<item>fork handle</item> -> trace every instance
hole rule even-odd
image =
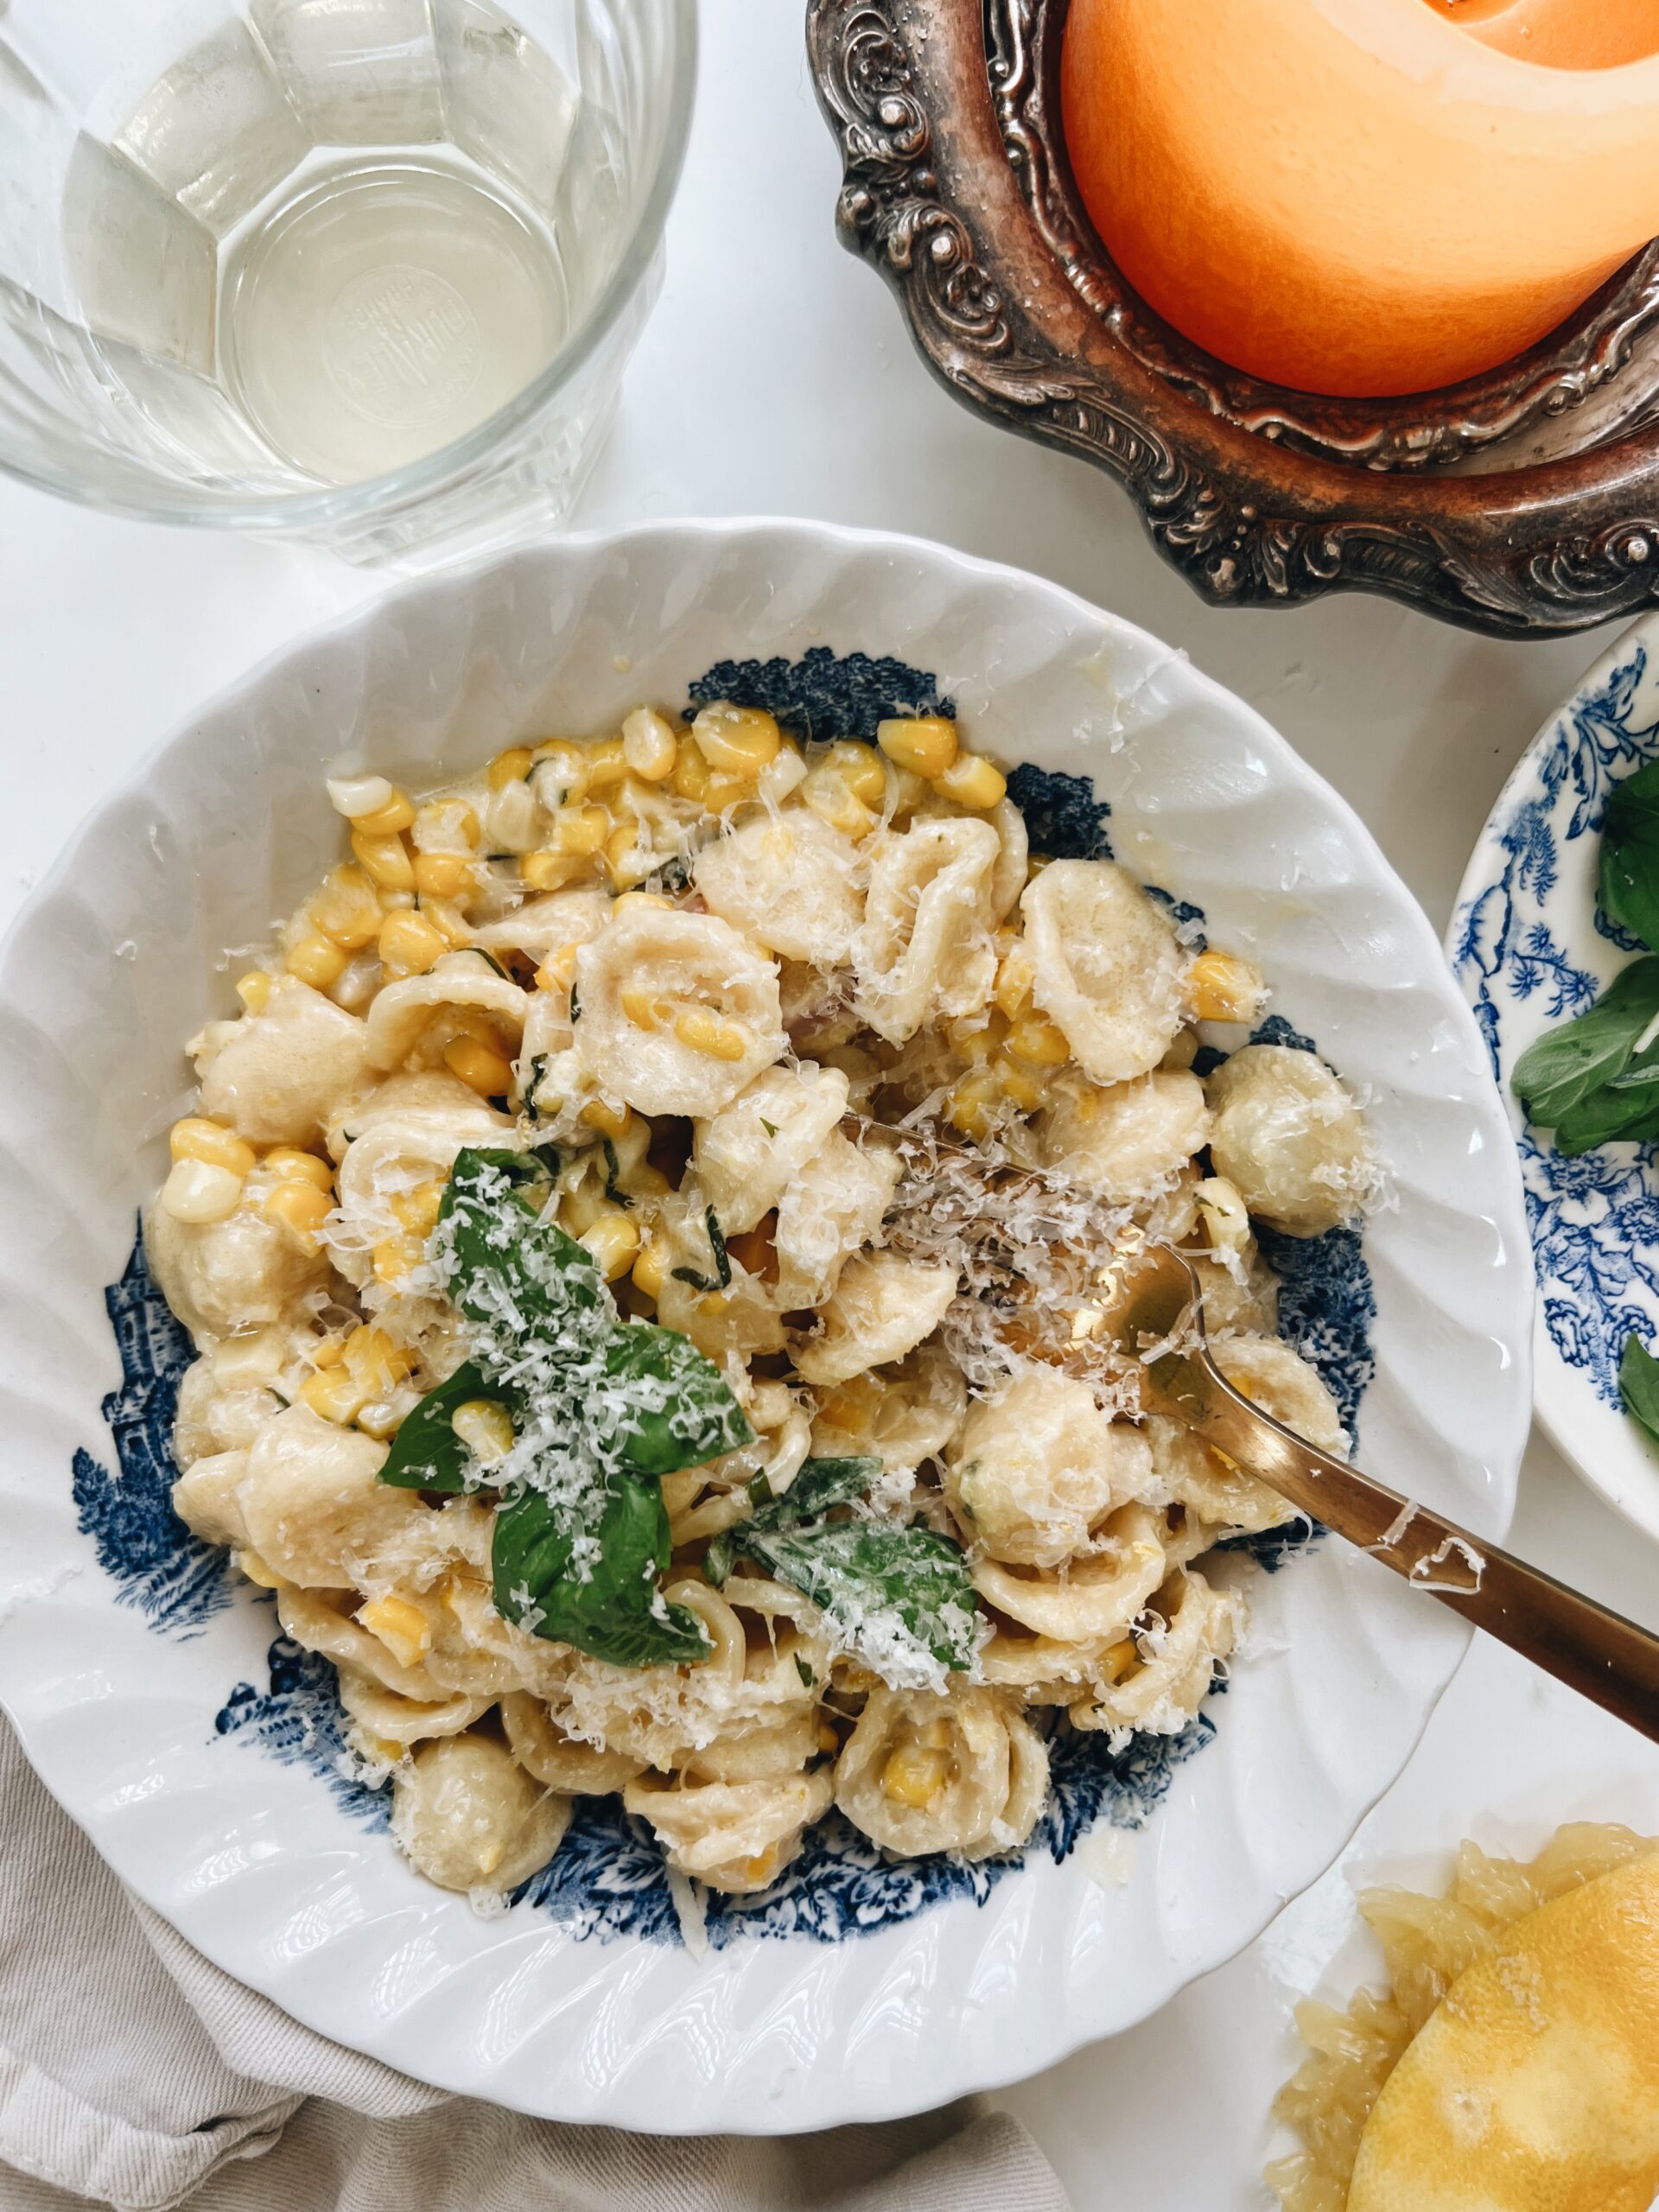
[[[1206,1440],[1301,1510],[1468,1620],[1656,1742],[1659,1742],[1659,1637],[1307,1443],[1239,1395],[1207,1357],[1203,1411],[1193,1425]]]

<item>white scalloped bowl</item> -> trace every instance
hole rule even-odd
[[[572,1876],[584,1892],[531,1898],[492,1921],[419,1881],[319,1751],[306,1685],[268,1656],[274,1624],[157,1522],[155,1383],[168,1333],[131,1285],[117,1284],[186,1094],[181,1040],[230,1000],[222,948],[262,941],[336,849],[320,770],[346,755],[419,785],[530,732],[607,727],[641,696],[679,702],[694,678],[728,658],[893,655],[954,695],[967,726],[990,751],[1096,779],[1118,858],[1197,904],[1217,940],[1262,963],[1276,1006],[1368,1099],[1398,1205],[1363,1236],[1376,1311],[1358,1426],[1363,1464],[1487,1535],[1503,1533],[1528,1422],[1529,1246],[1509,1128],[1473,1026],[1423,917],[1352,814],[1255,714],[1147,635],[1032,578],[918,543],[786,524],[682,524],[575,540],[399,593],[347,626],[296,645],[185,728],[100,810],[48,880],[0,953],[0,1694],[52,1789],[124,1879],[201,1951],[318,2031],[423,2079],[534,2113],[669,2133],[780,2132],[882,2118],[1006,2082],[1136,2023],[1259,1930],[1328,1864],[1402,1767],[1467,1640],[1450,1615],[1325,1541],[1269,1576],[1242,1566],[1255,1627],[1224,1697],[1214,1696],[1180,1757],[1153,1745],[1066,1794],[1022,1866],[976,1871],[862,1859],[817,1866],[758,1917],[719,1923],[702,1955],[664,1936],[654,1873],[620,1827],[614,1876],[594,1845]],[[1300,1302],[1304,1338],[1344,1317]],[[1097,1847],[1109,1824],[1140,1827],[1131,1847]]]

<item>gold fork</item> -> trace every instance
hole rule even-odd
[[[1128,1262],[1093,1344],[1112,1345],[1122,1358],[1141,1366],[1142,1409],[1179,1420],[1244,1471],[1262,1479],[1292,1504],[1643,1734],[1659,1742],[1659,1637],[1318,1448],[1266,1414],[1230,1384],[1207,1350],[1198,1277],[1173,1249],[1154,1246]],[[1057,1352],[1056,1363],[1084,1372],[1091,1345],[1085,1342]]]

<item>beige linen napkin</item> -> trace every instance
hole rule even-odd
[[[70,2212],[80,2199],[140,2212],[187,2204],[196,2212],[1069,2212],[1061,2185],[1033,2142],[1016,2121],[972,2100],[912,2121],[782,2139],[653,2138],[537,2122],[477,2101],[454,2099],[322,2039],[218,1970],[126,1892],[33,1776],[9,1726],[0,1719],[0,2206],[3,2212]]]

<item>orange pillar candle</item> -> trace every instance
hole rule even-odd
[[[1430,389],[1491,368],[1544,336],[1659,229],[1659,0],[1071,0],[1061,69],[1065,137],[1078,184],[1103,240],[1128,281],[1166,320],[1224,360],[1275,382],[1338,395],[1378,395]]]

